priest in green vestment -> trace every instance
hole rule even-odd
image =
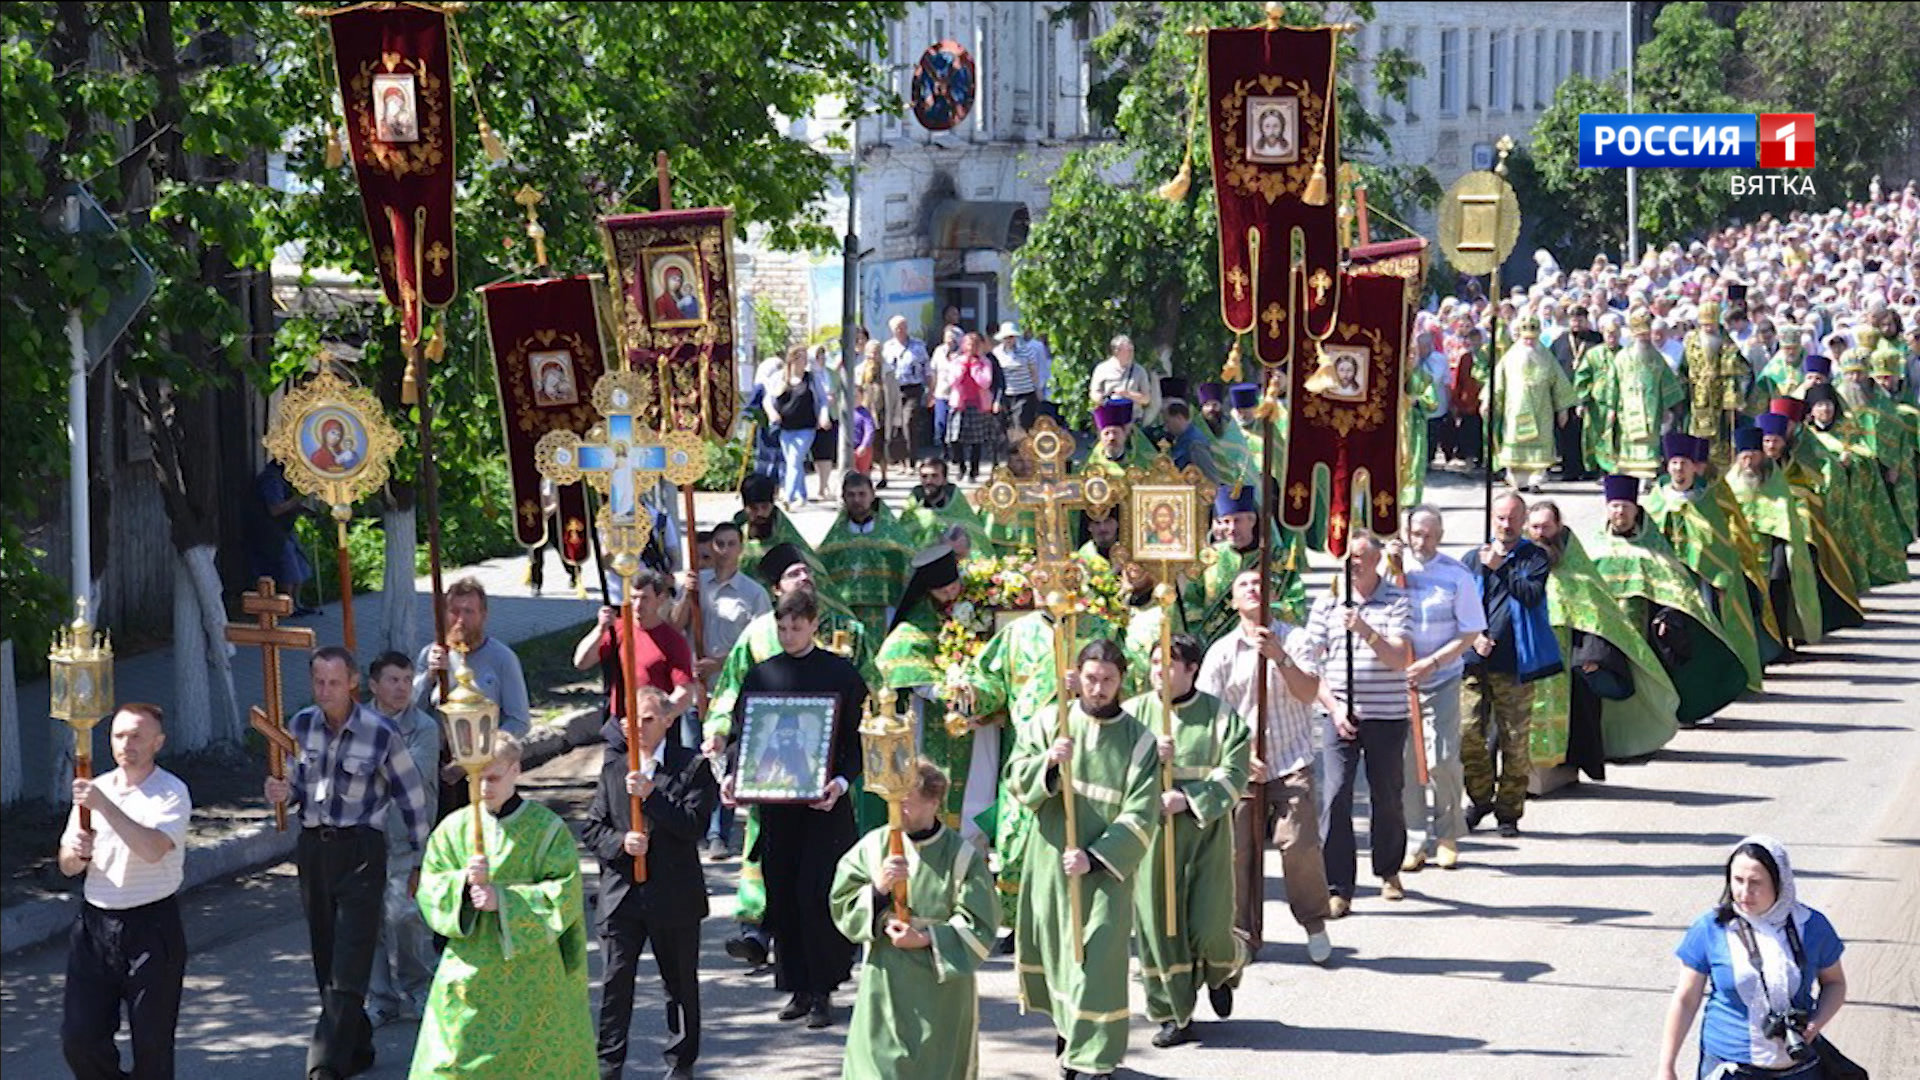
[[[1686,389],[1651,342],[1651,319],[1643,309],[1628,316],[1629,342],[1609,355],[1604,368],[1596,375],[1593,392],[1594,406],[1588,429],[1598,430],[1602,456],[1612,464],[1609,471],[1651,480],[1659,474],[1662,459],[1660,441],[1664,422],[1686,399]]]
[[[977,819],[995,803],[1001,757],[997,730],[977,740],[971,724],[957,738],[946,726],[948,712],[965,717],[964,701],[948,701],[965,673],[943,671],[939,640],[962,588],[959,560],[951,547],[937,544],[919,553],[875,662],[884,687],[907,693],[922,751],[949,779],[941,784],[946,793],[940,816],[947,827],[985,850],[991,838]]]
[[[1248,953],[1234,926],[1235,911],[1233,811],[1248,788],[1252,741],[1246,721],[1218,699],[1194,688],[1205,652],[1195,636],[1173,634],[1170,662],[1153,646],[1152,690],[1128,701],[1123,707],[1156,736],[1159,763],[1171,766],[1174,784],[1161,795],[1161,826],[1135,876],[1136,934],[1140,976],[1149,1019],[1162,1025],[1152,1042],[1162,1049],[1196,1039],[1192,1023],[1200,989],[1206,987],[1215,1016],[1228,1018]],[[1168,882],[1166,845],[1172,844],[1173,881]],[[1172,703],[1170,728],[1162,697],[1162,684]],[[1175,915],[1175,933],[1167,935],[1168,909]]]
[[[1075,556],[1099,573],[1113,573],[1111,558],[1114,549],[1119,542],[1121,529],[1121,513],[1117,510],[1111,510],[1103,517],[1087,517],[1083,523],[1089,539],[1076,550]]]
[[[427,841],[416,898],[427,926],[447,939],[416,1041],[409,1076],[414,1080],[438,1078],[592,1080],[599,1075],[589,1001],[586,927],[579,854],[569,827],[549,809],[516,794],[523,750],[515,737],[499,733],[494,757],[481,774],[483,852],[474,850],[473,817],[481,808],[465,806],[441,821]]]
[[[1746,688],[1746,670],[1717,616],[1707,606],[1690,571],[1677,559],[1663,534],[1646,519],[1633,495],[1633,478],[1623,478],[1605,487],[1607,527],[1590,543],[1588,553],[1608,592],[1620,604],[1632,625],[1640,628],[1680,695],[1675,717],[1680,724],[1694,724],[1707,719],[1740,696]]]
[[[1752,397],[1762,402],[1777,398],[1791,396],[1800,380],[1805,354],[1803,345],[1804,337],[1802,329],[1796,324],[1789,323],[1779,328],[1779,347],[1756,377]]]
[[[842,1080],[973,1080],[979,1075],[977,972],[986,959],[998,927],[998,905],[984,855],[940,820],[941,806],[947,802],[947,777],[924,757],[915,763],[915,783],[900,802],[905,854],[890,856],[889,829],[873,829],[838,861],[829,902],[836,927],[850,942],[867,947],[843,1062]],[[908,918],[903,922],[893,917],[893,886],[906,883]]]
[[[1757,418],[1756,427],[1762,432],[1762,452],[1789,492],[1788,502],[1807,541],[1816,582],[1821,634],[1862,625],[1865,618],[1850,562],[1829,525],[1820,475],[1793,456],[1793,416],[1799,415],[1800,402],[1790,399],[1775,399],[1768,413]]]
[[[1857,347],[1843,357],[1836,390],[1861,431],[1865,445],[1879,463],[1880,472],[1894,510],[1895,537],[1903,550],[1913,540],[1915,519],[1920,517],[1920,488],[1916,487],[1914,433],[1892,398],[1872,379],[1868,350]]]
[[[1439,407],[1439,391],[1430,371],[1422,363],[1412,363],[1406,366],[1407,385],[1404,399],[1400,433],[1401,453],[1401,481],[1399,487],[1400,505],[1413,506],[1424,502],[1424,492],[1431,452],[1429,441],[1429,419]]]
[[[817,588],[815,573],[798,547],[783,543],[765,553],[755,570],[775,603],[790,592],[813,591],[821,604],[820,637],[829,648],[837,641],[846,642],[846,654],[870,685],[879,683],[864,625],[843,609],[836,610]],[[724,759],[727,740],[732,731],[734,706],[748,670],[781,652],[775,615],[770,611],[754,618],[743,630],[716,677],[703,730],[706,753],[716,761]],[[743,854],[736,897],[736,917],[740,931],[725,944],[728,954],[757,967],[766,961],[768,940],[761,926],[765,902],[764,882],[758,862]],[[861,829],[885,819],[885,807],[875,798],[862,797],[861,786],[856,783],[854,804]],[[748,808],[742,853],[753,852],[759,835],[759,809]]]
[[[1199,424],[1211,439],[1213,456],[1220,471],[1222,483],[1250,485],[1258,481],[1259,464],[1258,457],[1248,443],[1240,427],[1226,411],[1226,387],[1218,382],[1200,383],[1195,392],[1200,410]]]
[[[1494,372],[1499,408],[1496,465],[1507,470],[1509,482],[1522,492],[1538,493],[1541,476],[1559,461],[1556,439],[1556,429],[1566,424],[1577,399],[1569,377],[1551,353],[1539,344],[1540,322],[1536,315],[1522,316],[1515,325],[1516,342],[1502,356]]]
[[[1663,747],[1677,730],[1678,691],[1645,637],[1611,593],[1578,537],[1564,523],[1558,505],[1543,499],[1530,505],[1526,535],[1547,552],[1552,563],[1547,592],[1548,614],[1564,656],[1570,658],[1566,671],[1534,683],[1530,738],[1531,758],[1536,770],[1569,763],[1596,781],[1605,779],[1605,763],[1642,757]]]
[[[1173,633],[1186,632],[1183,603],[1177,602],[1162,606],[1154,595],[1157,583],[1152,573],[1144,564],[1129,561],[1120,571],[1124,602],[1129,612],[1124,640],[1124,648],[1131,661],[1143,663],[1160,643],[1162,623],[1171,618]]]
[[[891,610],[904,585],[916,546],[888,508],[879,503],[870,477],[854,471],[842,480],[842,509],[815,550],[824,567],[828,568],[838,595],[864,627],[869,641],[879,641],[886,632]]]
[[[1722,328],[1719,303],[1710,300],[1699,303],[1696,328],[1684,338],[1681,374],[1689,389],[1686,434],[1708,440],[1710,460],[1724,463],[1730,456],[1731,413],[1737,413],[1744,405],[1752,370],[1732,337]]]
[[[1214,509],[1215,525],[1226,530],[1226,538],[1213,546],[1214,558],[1187,586],[1182,598],[1185,621],[1205,643],[1215,642],[1238,625],[1239,619],[1231,604],[1233,580],[1243,571],[1259,567],[1260,552],[1257,540],[1257,523],[1262,516],[1254,488],[1222,486],[1216,493]],[[1269,599],[1276,617],[1294,625],[1303,624],[1307,607],[1306,589],[1299,572],[1304,560],[1299,534],[1268,522],[1274,534],[1269,575]]]
[[[1900,348],[1883,339],[1870,356],[1870,367],[1873,380],[1880,390],[1887,408],[1903,422],[1910,452],[1906,474],[1910,485],[1915,483],[1915,477],[1920,475],[1920,401],[1916,401],[1914,388],[1906,383],[1907,356]],[[1910,523],[1920,535],[1920,519]]]
[[[1806,453],[1810,464],[1823,475],[1828,506],[1837,514],[1835,532],[1847,538],[1849,549],[1856,552],[1855,580],[1862,589],[1907,581],[1906,541],[1876,457],[1833,386],[1824,384],[1807,388],[1803,399],[1808,413],[1799,448]]]
[[[1135,429],[1133,401],[1117,398],[1095,407],[1094,414],[1098,440],[1079,467],[1081,474],[1096,471],[1122,477],[1129,467],[1145,470],[1150,467],[1157,452],[1144,434]]]
[[[1581,440],[1583,456],[1590,469],[1602,475],[1615,471],[1600,395],[1609,378],[1613,356],[1621,347],[1623,319],[1619,313],[1610,311],[1599,319],[1598,338],[1588,343],[1573,334],[1568,334],[1569,348],[1573,358],[1571,377],[1579,402],[1582,417]],[[1586,309],[1577,307],[1574,311],[1584,318]]]
[[[957,524],[966,531],[972,549],[981,554],[990,553],[992,541],[988,526],[957,486],[949,481],[949,465],[942,457],[930,456],[921,461],[917,468],[919,483],[908,491],[907,502],[901,513],[901,522],[913,544],[919,549],[942,541],[944,535]]]
[[[1785,636],[1789,654],[1794,644],[1818,643],[1824,631],[1818,579],[1813,564],[1812,547],[1784,474],[1774,467],[1764,451],[1765,431],[1756,426],[1737,429],[1734,434],[1734,459],[1725,478],[1761,551],[1767,578],[1767,595],[1778,631]]]
[[[1705,456],[1711,452],[1711,440],[1673,432],[1662,441],[1667,455],[1667,482],[1654,488],[1641,501],[1641,510],[1703,587],[1703,597],[1718,617],[1746,668],[1749,690],[1761,690],[1762,665],[1769,657],[1762,642],[1778,639],[1769,633],[1773,615],[1765,603],[1765,582],[1747,525],[1729,491],[1724,503],[1720,497],[1721,484],[1707,480]]]
[[[731,519],[742,531],[741,565],[755,566],[775,547],[786,543],[798,550],[814,571],[817,580],[824,581],[824,565],[815,549],[800,533],[786,513],[775,504],[775,482],[769,477],[756,474],[746,477],[741,486],[742,509]],[[825,588],[822,593],[837,600],[837,589]]]
[[[1129,955],[1135,915],[1134,884],[1160,820],[1162,783],[1156,736],[1120,703],[1126,660],[1119,644],[1098,639],[1080,650],[1077,659],[1078,690],[1061,737],[1055,708],[1042,708],[1021,724],[1007,771],[1007,787],[1033,814],[1034,824],[1023,851],[1023,888],[1015,937],[1019,1003],[1023,1012],[1038,1011],[1052,1016],[1064,1071],[1087,1078],[1109,1076],[1125,1059],[1129,1016]],[[1068,833],[1063,773],[1070,776],[1076,831]]]

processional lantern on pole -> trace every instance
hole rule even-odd
[[[1493,479],[1495,466],[1494,429],[1500,418],[1499,385],[1499,309],[1500,267],[1516,245],[1521,222],[1516,192],[1505,178],[1507,157],[1515,146],[1512,136],[1502,136],[1496,144],[1500,158],[1494,170],[1471,171],[1457,180],[1440,204],[1438,226],[1440,244],[1450,263],[1460,272],[1474,276],[1489,275],[1490,310],[1487,420],[1482,438],[1484,465],[1486,471],[1483,534],[1490,540]]]
[[[1032,477],[1017,480],[1004,465],[995,467],[992,480],[972,495],[976,507],[1003,523],[1012,522],[1023,512],[1035,513],[1038,545],[1031,579],[1036,596],[1044,597],[1046,608],[1052,613],[1057,705],[1056,730],[1058,738],[1067,738],[1071,702],[1065,691],[1078,599],[1086,577],[1086,567],[1074,557],[1069,539],[1068,512],[1079,509],[1103,518],[1124,499],[1125,481],[1103,475],[1069,476],[1066,471],[1076,446],[1074,438],[1049,417],[1042,416],[1019,446],[1019,453],[1034,465]],[[1080,846],[1071,760],[1060,767],[1060,781],[1069,847]],[[1071,931],[1076,961],[1084,961],[1083,905],[1080,877],[1069,876]]]
[[[110,634],[97,631],[91,623],[86,598],[76,598],[76,616],[70,625],[57,630],[49,653],[50,675],[50,715],[71,727],[74,738],[74,778],[91,779],[91,730],[114,709],[113,652]],[[79,826],[83,832],[91,829],[91,812],[84,806],[79,808]]]
[[[458,639],[449,644],[453,654],[453,686],[441,703],[446,742],[452,762],[464,770],[468,778],[470,802],[474,809],[472,824],[474,854],[485,855],[483,822],[484,804],[481,795],[481,773],[492,761],[496,753],[500,714],[499,707],[479,690],[467,660],[467,644]]]
[[[860,731],[864,756],[863,774],[867,791],[885,800],[888,806],[889,856],[904,856],[904,831],[901,802],[913,788],[916,777],[915,731],[911,719],[897,713],[897,691],[887,688],[869,698]],[[899,881],[893,885],[893,919],[905,923],[909,918],[907,881]]]

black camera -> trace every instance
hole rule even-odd
[[[1811,1048],[1805,1038],[1805,1029],[1810,1017],[1806,1010],[1792,1009],[1785,1013],[1771,1012],[1765,1017],[1762,1034],[1769,1039],[1783,1039],[1789,1056],[1796,1061],[1806,1060],[1811,1055]]]

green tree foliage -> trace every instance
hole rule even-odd
[[[1111,126],[1119,139],[1071,154],[1050,183],[1051,207],[1016,256],[1012,285],[1015,302],[1026,320],[1052,342],[1059,399],[1070,419],[1083,423],[1089,407],[1080,390],[1114,334],[1129,333],[1150,367],[1167,357],[1174,373],[1196,379],[1214,378],[1232,340],[1219,319],[1217,217],[1204,115],[1192,116],[1201,39],[1183,32],[1191,26],[1243,26],[1261,22],[1265,5],[1241,2],[1161,3],[1125,2],[1112,5],[1113,25],[1092,42],[1102,76],[1089,91],[1089,107],[1097,126]],[[1342,37],[1338,100],[1344,157],[1357,163],[1374,205],[1392,211],[1439,194],[1427,171],[1386,165],[1390,148],[1384,126],[1359,105],[1355,78],[1371,77],[1385,97],[1404,100],[1408,78],[1418,69],[1399,50],[1387,50],[1369,70],[1356,68],[1352,39]],[[1175,175],[1187,151],[1190,117],[1193,137],[1193,182],[1186,198],[1171,203],[1156,196],[1157,187]],[[1304,26],[1329,22],[1330,5],[1291,2],[1283,6],[1286,24]],[[1339,5],[1356,22],[1372,18],[1371,4]]]

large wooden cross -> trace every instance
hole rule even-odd
[[[288,648],[312,650],[316,641],[312,628],[277,626],[278,620],[292,614],[294,607],[292,597],[275,592],[275,583],[271,577],[260,577],[255,591],[243,594],[242,611],[255,618],[254,624],[228,624],[225,633],[227,641],[239,645],[253,645],[261,648],[264,674],[264,707],[256,704],[250,708],[249,723],[268,742],[269,776],[275,779],[285,779],[285,756],[298,749],[286,728],[282,698],[280,650]],[[275,803],[276,831],[286,831],[286,803]]]
[[[1072,594],[1082,583],[1080,566],[1074,559],[1069,527],[1069,512],[1082,509],[1103,517],[1124,498],[1124,485],[1101,473],[1071,477],[1066,472],[1076,446],[1073,436],[1049,417],[1038,417],[1029,435],[1021,443],[1019,451],[1034,467],[1031,477],[1017,478],[1004,466],[996,467],[991,481],[973,495],[976,506],[1002,523],[1011,523],[1023,512],[1035,513],[1038,547],[1033,577],[1037,596],[1044,596],[1049,590]]]

